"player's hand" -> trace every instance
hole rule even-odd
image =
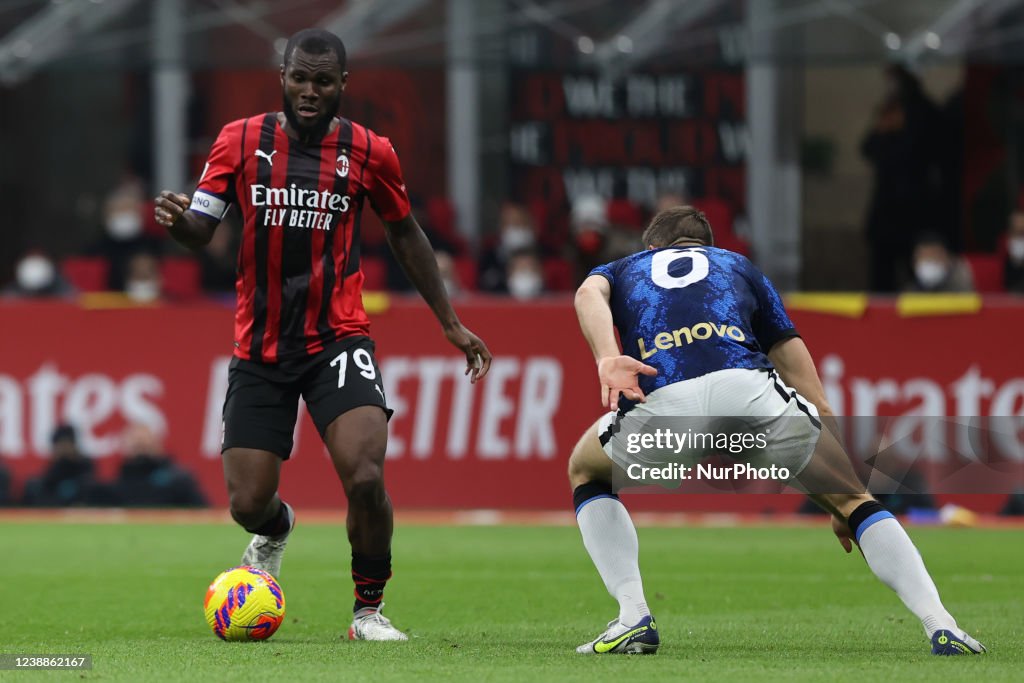
[[[832,529],[837,538],[847,554],[852,553],[853,543],[852,535],[846,522],[833,516],[832,519]]]
[[[657,376],[657,369],[628,356],[603,357],[599,362],[598,367],[599,378],[601,383],[601,391],[602,405],[613,411],[618,410],[618,401],[620,394],[633,401],[645,402],[645,396],[637,383],[639,374],[650,376]]]
[[[159,224],[165,227],[169,227],[175,223],[191,205],[191,199],[188,195],[177,193],[173,193],[165,190],[161,192],[159,196],[155,198],[154,207],[154,217]]]
[[[462,325],[460,324],[445,331],[446,336],[451,343],[465,353],[467,362],[466,374],[470,375],[471,383],[475,383],[483,378],[487,373],[492,363],[492,356],[487,347],[482,340]]]

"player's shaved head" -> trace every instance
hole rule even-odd
[[[658,213],[651,221],[642,236],[643,244],[649,248],[658,248],[670,246],[682,240],[689,240],[698,241],[707,246],[713,246],[713,233],[710,225],[704,213],[691,206],[684,205],[671,207]]]
[[[318,28],[308,28],[299,31],[291,36],[287,42],[284,54],[284,66],[288,65],[293,54],[296,49],[307,54],[318,55],[333,53],[342,72],[345,72],[347,57],[344,45],[340,38],[331,32]]]

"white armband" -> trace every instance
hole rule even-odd
[[[198,190],[193,194],[190,209],[208,216],[218,221],[222,220],[230,204],[215,196]]]

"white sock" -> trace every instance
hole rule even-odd
[[[650,614],[644,595],[638,562],[639,545],[636,531],[628,512],[617,498],[602,497],[591,499],[583,504],[576,515],[585,546],[609,592],[619,603],[619,622],[630,627]]]
[[[929,639],[936,630],[947,629],[960,634],[955,620],[942,605],[937,589],[926,568],[920,554],[899,522],[894,517],[887,517],[872,524],[862,531],[859,544],[868,565],[873,572],[884,584],[893,589],[911,612],[920,619]]]

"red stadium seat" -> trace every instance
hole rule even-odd
[[[387,265],[385,261],[379,257],[369,256],[363,256],[360,261],[360,268],[364,277],[363,287],[365,290],[380,291],[387,289]]]
[[[712,197],[696,198],[690,202],[692,206],[703,212],[708,220],[717,238],[720,234],[723,237],[733,235],[733,226],[734,216],[732,208],[722,198]]]
[[[460,284],[465,291],[476,291],[478,286],[478,266],[476,262],[472,257],[464,256],[459,256],[454,259],[454,266],[458,276]]]
[[[468,252],[468,245],[462,235],[458,232],[455,208],[451,201],[443,197],[433,197],[427,200],[425,209],[428,234],[432,233],[446,242],[455,253],[454,255],[460,256]]]
[[[576,285],[572,266],[568,261],[558,258],[550,258],[543,261],[543,271],[546,290],[555,292],[572,291]]]
[[[644,215],[640,207],[627,199],[621,198],[611,199],[607,206],[607,214],[609,222],[614,225],[635,230],[642,230],[644,226]]]
[[[715,246],[735,252],[745,256],[750,257],[751,253],[749,242],[733,234],[721,234],[716,231],[714,233]]]
[[[169,299],[184,300],[197,298],[202,295],[200,265],[193,257],[173,257],[163,259],[160,266],[162,282],[162,294]]]
[[[103,257],[83,257],[79,256],[65,258],[60,266],[63,277],[74,287],[81,292],[89,292],[104,291],[108,289],[108,279],[110,267],[109,262]]]
[[[1005,291],[1004,284],[1004,263],[1003,258],[1000,254],[977,253],[968,253],[963,256],[971,268],[975,289],[978,293],[996,293]]]
[[[549,231],[549,225],[551,209],[547,201],[543,199],[532,199],[528,205],[528,210],[533,219],[535,232],[543,235]]]

